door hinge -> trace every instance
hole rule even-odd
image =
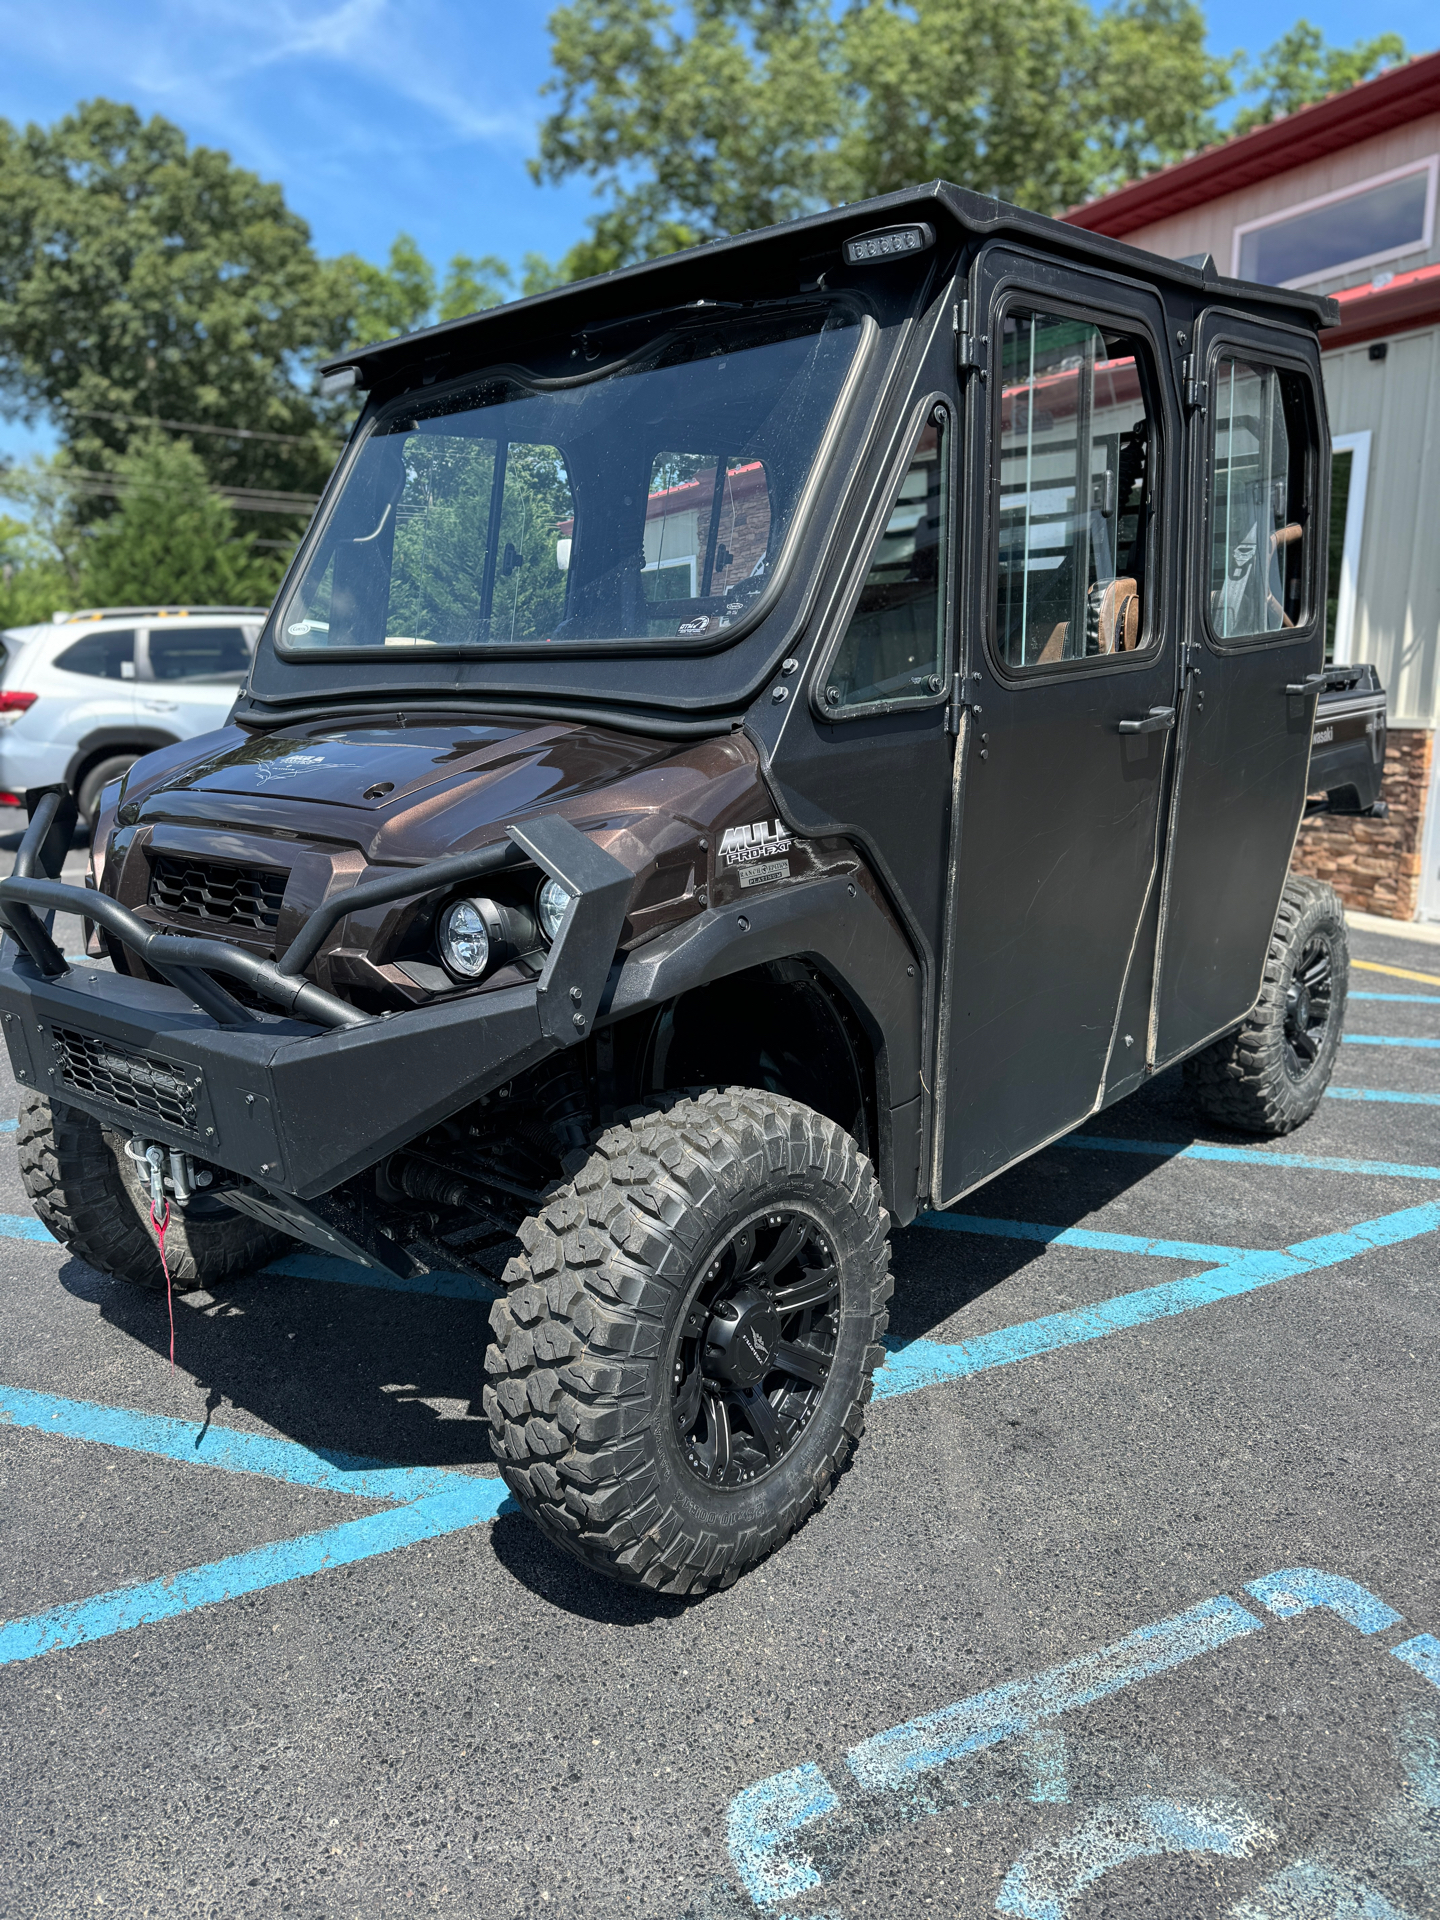
[[[1188,412],[1198,412],[1204,415],[1207,410],[1207,395],[1204,381],[1198,377],[1196,355],[1192,353],[1186,356],[1182,364],[1181,379],[1183,405]]]
[[[978,717],[983,710],[976,701],[966,698],[964,688],[968,678],[980,682],[981,676],[978,672],[970,676],[959,673],[953,675],[950,698],[946,715],[946,733],[959,737],[962,717],[968,711]]]
[[[958,371],[962,374],[976,373],[983,380],[987,374],[987,342],[984,336],[970,330],[970,300],[962,300],[953,309],[953,328],[956,338],[956,362]]]

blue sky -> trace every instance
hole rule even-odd
[[[542,190],[527,175],[548,65],[546,22],[551,0],[139,0],[0,0],[0,114],[13,122],[52,121],[82,98],[103,94],[177,121],[195,142],[224,148],[238,162],[280,182],[325,254],[351,250],[381,260],[397,230],[406,229],[438,263],[455,253],[496,253],[513,261],[532,248],[554,258],[578,236],[593,203],[586,183]],[[1436,44],[1436,9],[1417,0],[1326,0],[1274,6],[1217,0],[1208,9],[1214,49],[1260,51],[1304,12],[1336,44],[1392,28],[1416,51]],[[0,422],[0,453],[22,453],[37,442],[21,428]]]

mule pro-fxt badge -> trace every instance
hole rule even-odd
[[[790,878],[789,852],[793,843],[792,837],[777,818],[736,826],[725,829],[719,849],[722,862],[728,868],[739,869],[740,885],[745,888]]]

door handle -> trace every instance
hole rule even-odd
[[[1289,696],[1303,696],[1326,686],[1329,676],[1325,671],[1308,675],[1302,682],[1286,684],[1285,693]]]
[[[168,713],[176,711],[178,703],[160,700],[148,700],[141,703],[145,711],[157,713]]]
[[[1145,718],[1123,720],[1118,723],[1118,732],[1128,735],[1141,734],[1168,730],[1174,725],[1176,716],[1175,707],[1154,707]]]

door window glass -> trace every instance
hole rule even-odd
[[[135,673],[133,631],[106,631],[92,633],[75,642],[57,657],[54,665],[67,672],[112,680],[133,680]]]
[[[1004,665],[1021,670],[1125,652],[1147,645],[1147,590],[1154,503],[1150,456],[1153,434],[1140,349],[1135,341],[1074,318],[1014,307],[1004,317],[1001,342],[995,647]]]
[[[244,630],[239,627],[197,626],[152,629],[149,638],[149,659],[152,678],[157,681],[168,681],[243,677],[250,665],[250,653]]]
[[[860,599],[831,668],[825,698],[829,709],[930,698],[941,691],[944,666],[944,595],[948,484],[947,415],[939,409],[922,429],[885,527],[874,550]]]
[[[1298,378],[1266,365],[1227,355],[1218,362],[1211,444],[1211,529],[1209,602],[1212,627],[1220,639],[1259,637],[1296,625],[1301,618],[1307,542],[1303,515],[1305,443],[1300,426],[1298,394],[1287,404],[1287,390]]]

